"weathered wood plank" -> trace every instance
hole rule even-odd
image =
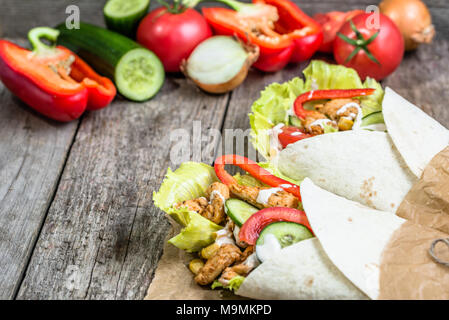
[[[24,37],[30,28],[43,25],[50,26],[65,20],[67,16],[65,12],[68,5],[76,5],[80,8],[81,18],[82,21],[89,22],[100,25],[104,25],[102,9],[106,1],[76,0],[41,0],[37,1],[17,0],[0,0],[0,6],[2,9],[0,12],[0,37]],[[322,1],[312,0],[295,0],[306,13],[310,14],[335,10],[344,11],[358,8],[363,9],[370,5],[379,3],[381,1],[363,0],[326,0]],[[446,19],[449,15],[449,8],[446,0],[423,0],[430,9],[434,22],[442,36],[449,39],[449,26]],[[199,9],[203,6],[222,6],[216,3],[207,2],[204,4],[200,4]],[[159,6],[158,1],[151,1],[151,9]]]
[[[220,129],[228,99],[227,95],[216,97],[199,92],[183,79],[178,80],[168,79],[163,89],[154,100],[144,103],[132,103],[120,99],[108,108],[87,115],[81,125],[59,185],[18,296],[22,299],[138,299],[143,298],[157,263],[169,224],[162,212],[152,205],[152,193],[159,185],[168,166],[173,166],[169,158],[171,146],[169,135],[172,130],[182,128],[192,132],[192,121],[197,120],[202,122],[203,134],[207,134],[207,127]]]
[[[0,299],[10,299],[14,297],[19,285],[52,198],[70,146],[76,132],[78,121],[67,124],[61,124],[44,118],[38,115],[11,94],[0,81]]]

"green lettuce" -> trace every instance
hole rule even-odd
[[[380,84],[373,79],[369,78],[362,82],[356,71],[353,69],[338,65],[329,64],[323,61],[313,60],[303,72],[305,80],[304,82],[299,76],[281,84],[277,83],[273,83],[268,86],[262,91],[260,97],[253,104],[249,116],[251,128],[251,141],[256,150],[267,159],[269,159],[270,151],[270,138],[268,130],[280,123],[289,124],[292,119],[288,117],[290,116],[294,119],[292,108],[293,103],[297,96],[310,90],[338,89],[376,88],[374,95],[361,98],[362,109],[363,117],[373,112],[380,111],[384,92]]]
[[[194,199],[205,196],[205,192],[209,185],[218,180],[212,167],[202,163],[184,162],[177,170],[173,171],[169,168],[160,188],[158,192],[153,192],[153,200],[156,206],[167,213],[177,222],[184,227],[178,235],[169,240],[170,243],[181,249],[191,252],[199,251],[202,248],[214,242],[212,234],[223,228],[198,214],[183,207],[177,209],[173,208],[173,205],[180,202]]]
[[[218,288],[222,288],[230,290],[235,292],[236,291],[238,290],[245,279],[245,277],[241,276],[236,276],[230,280],[228,285],[225,286],[217,280],[214,281],[211,286],[212,289]]]
[[[180,249],[190,252],[196,252],[213,243],[214,241],[213,233],[223,228],[222,227],[201,216],[200,214],[190,211],[186,208],[182,207],[178,209],[168,209],[167,212],[174,220],[184,226],[184,227],[179,234],[167,241]]]

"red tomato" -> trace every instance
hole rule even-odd
[[[364,39],[358,39],[356,33],[351,27],[350,21],[346,22],[339,31],[350,40],[356,40],[361,44],[353,45],[337,36],[334,42],[334,57],[337,62],[351,68],[355,69],[363,80],[368,76],[377,80],[381,80],[393,72],[399,65],[402,60],[404,51],[404,41],[398,28],[387,16],[379,13],[379,28],[370,28],[374,20],[372,16],[377,13],[366,13],[355,16],[352,21]],[[376,38],[366,46],[369,52],[364,49],[362,43],[371,37],[377,32],[379,32]],[[358,48],[360,50],[350,59],[351,53]],[[372,61],[377,60],[378,62]]]
[[[282,127],[282,132],[278,134],[278,138],[283,148],[286,148],[286,146],[297,141],[307,138],[311,137],[313,137],[309,134],[304,133],[304,131],[296,127],[290,126],[291,127],[284,126],[286,127]]]
[[[306,227],[313,233],[312,231],[305,212],[296,209],[283,207],[269,207],[261,210],[250,216],[246,222],[242,226],[239,233],[239,237],[240,241],[243,241],[250,245],[255,245],[260,233],[266,225],[276,222],[283,221],[292,222],[304,225]]]
[[[323,32],[323,41],[319,50],[321,52],[332,53],[333,49],[333,43],[336,37],[337,32],[338,32],[345,22],[349,20],[355,16],[365,12],[362,10],[353,10],[346,12],[334,11],[326,13],[317,13],[313,18],[322,26]]]
[[[212,31],[203,16],[192,8],[179,13],[169,13],[165,7],[161,7],[150,12],[140,23],[137,32],[137,41],[144,46],[155,53],[161,60],[166,72],[179,72],[181,60],[188,58],[190,54],[199,43],[212,36]]]

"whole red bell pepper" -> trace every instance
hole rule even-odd
[[[367,88],[362,89],[340,89],[318,90],[314,90],[304,93],[300,95],[295,99],[293,108],[295,113],[297,117],[301,119],[305,119],[308,112],[315,112],[313,111],[304,109],[303,104],[306,102],[310,101],[328,99],[351,98],[362,96],[371,95],[375,92],[375,89]]]
[[[230,6],[235,10],[224,8],[203,8],[202,13],[217,34],[230,35],[236,35],[244,41],[248,41],[258,46],[260,50],[260,57],[253,66],[261,70],[270,72],[280,70],[289,62],[298,62],[309,59],[320,47],[323,37],[321,26],[310,17],[305,14],[296,4],[288,0],[253,0],[253,4],[247,4],[232,0],[217,0]]]
[[[233,154],[228,155],[224,155],[216,159],[214,165],[214,169],[217,176],[221,182],[227,185],[236,184],[238,183],[236,179],[229,174],[225,169],[225,165],[228,164],[236,165],[247,172],[252,176],[262,182],[272,187],[279,187],[292,194],[301,200],[300,191],[300,187],[297,185],[276,176],[260,166],[255,162],[245,157]]]
[[[41,27],[30,30],[28,37],[33,47],[32,52],[6,40],[0,40],[0,79],[10,91],[35,110],[52,119],[65,122],[79,118],[85,110],[94,110],[106,107],[112,101],[116,94],[116,89],[112,81],[99,75],[73,52],[62,46],[52,47],[43,43],[40,39],[45,38],[51,41],[56,41],[59,31],[49,28]]]

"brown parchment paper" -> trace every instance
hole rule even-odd
[[[167,242],[170,238],[180,233],[181,227],[169,217],[172,227],[166,238],[162,256],[159,262],[153,279],[147,292],[145,300],[216,300],[243,299],[227,291],[207,288],[197,285],[194,281],[194,277],[187,266],[192,259],[198,257],[194,254],[189,254]]]
[[[397,211],[397,215],[404,218],[415,222],[419,224],[439,230],[449,234],[449,146],[442,151],[436,155],[426,167],[421,178],[412,188],[406,196]]]
[[[449,235],[437,230],[407,221],[396,230],[389,241],[382,254],[380,267],[379,290],[379,299],[449,300],[449,268],[438,263],[433,260],[428,252],[432,242],[436,239],[441,238],[448,238]],[[445,261],[449,261],[449,248],[444,244],[435,246],[435,252],[436,256]]]

